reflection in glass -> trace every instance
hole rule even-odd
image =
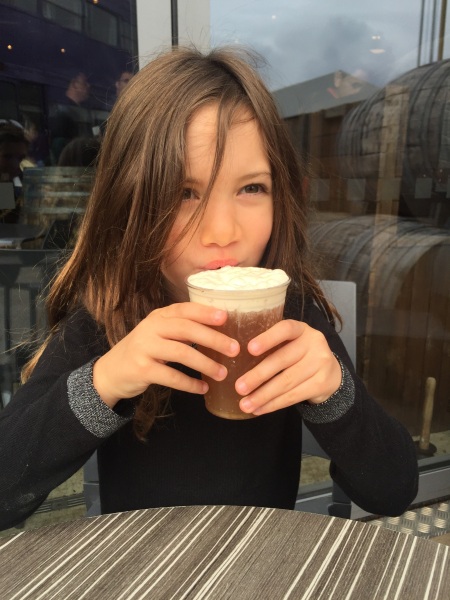
[[[418,438],[428,428],[430,454],[450,452],[450,413],[448,400],[450,385],[450,191],[449,112],[450,64],[444,30],[449,17],[430,2],[412,3],[405,0],[396,3],[380,0],[375,8],[368,2],[320,2],[320,6],[302,2],[286,2],[275,8],[272,2],[236,2],[222,3],[212,0],[212,43],[244,44],[258,51],[266,62],[264,72],[298,150],[308,161],[312,172],[305,185],[316,209],[311,240],[322,256],[320,274],[321,278],[356,281],[358,293],[358,370],[372,394]],[[425,414],[424,407],[432,405],[431,418]]]
[[[312,228],[312,241],[323,257],[322,278],[356,281],[358,293],[358,369],[372,394],[417,437],[428,427],[428,433],[438,435],[435,450],[445,453],[448,446],[448,433],[442,441],[439,433],[449,431],[448,391],[450,384],[448,364],[450,333],[450,242],[448,108],[450,61],[443,61],[411,70],[357,104],[341,103],[341,111],[331,107],[321,111],[287,116],[287,123],[300,150],[306,153],[313,153],[314,177],[309,183],[310,194],[317,205],[316,221]],[[432,417],[424,424],[424,403],[429,379],[433,379]],[[286,93],[301,89],[301,84],[274,93],[282,108],[287,107]]]
[[[84,0],[1,0],[0,40],[0,121],[14,120],[17,125],[18,152],[14,152],[14,181],[10,181],[11,172],[0,167],[0,206],[0,351],[0,409],[7,404],[19,384],[21,369],[30,356],[30,347],[21,343],[41,340],[46,331],[46,317],[40,295],[56,270],[58,262],[73,247],[93,182],[95,159],[99,149],[109,113],[118,96],[134,74],[137,52],[135,0],[110,0],[98,3]],[[81,471],[53,491],[36,513],[25,524],[26,528],[84,515],[86,511],[83,489],[83,475]]]
[[[109,113],[117,97],[134,73],[134,59],[137,53],[135,0],[112,0],[103,6],[83,0],[0,1],[2,20],[0,24],[0,38],[8,42],[0,47],[0,120],[14,120],[19,128],[23,148],[20,167],[14,178],[15,215],[14,230],[1,229],[1,248],[35,249],[52,246],[73,245],[79,218],[84,211],[93,175],[92,171]],[[13,383],[18,383],[18,371],[14,371]],[[8,181],[12,178],[5,174]]]
[[[450,451],[450,297],[450,165],[449,60],[435,61],[445,33],[431,2],[378,0],[376,6],[370,1],[327,0],[317,3],[296,0],[276,5],[273,1],[211,0],[212,44],[240,43],[258,50],[267,62],[264,72],[299,151],[309,160],[312,175],[305,184],[316,209],[312,239],[322,255],[321,278],[356,281],[358,294],[358,370],[373,395],[417,437],[428,427],[430,453],[442,454]],[[135,1],[110,0],[107,6],[80,0],[1,0],[0,38],[8,42],[0,46],[0,118],[19,121],[29,142],[27,164],[35,168],[24,170],[20,225],[38,229],[34,240],[21,238],[19,252],[26,247],[41,251],[44,244],[67,244],[87,200],[93,172],[82,157],[72,168],[56,166],[86,153],[86,138],[95,154],[105,122],[121,88],[134,72],[133,58],[137,55]],[[9,326],[1,329],[0,342],[9,347],[29,332],[31,324],[44,320],[40,304],[37,317],[28,313],[44,280],[29,263],[4,269],[7,285],[13,289],[10,304],[1,295],[0,312],[3,318],[11,305],[14,309]],[[85,98],[77,103],[75,122],[87,126],[74,130],[58,152],[52,151],[51,122],[60,107],[68,107],[66,92],[73,78],[79,86],[84,73]],[[6,404],[17,384],[24,355],[3,354],[0,361],[1,397]],[[423,408],[427,391],[432,395],[432,416],[427,426]],[[326,470],[312,473],[311,482],[323,477]],[[439,58],[449,58],[448,48],[444,44]],[[6,261],[12,246],[2,254]],[[311,476],[304,466],[301,476]]]

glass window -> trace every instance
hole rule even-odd
[[[1,104],[1,113],[0,118],[8,119],[12,119],[16,120],[18,117],[18,111],[16,93],[15,87],[13,83],[5,81],[0,81],[0,95],[2,99]]]
[[[93,182],[95,159],[101,143],[103,128],[114,103],[129,79],[137,52],[135,0],[108,0],[107,10],[87,0],[0,0],[0,38],[6,42],[0,48],[0,120],[7,121],[21,141],[13,147],[20,151],[20,168],[13,172],[0,164],[0,375],[0,410],[7,404],[20,383],[20,371],[31,355],[30,345],[21,343],[40,339],[46,328],[45,310],[39,295],[55,271],[57,256],[73,247]],[[83,472],[79,471],[67,482],[57,488],[24,525],[28,528],[87,514],[83,488]]]
[[[118,18],[104,10],[97,5],[87,4],[87,20],[86,31],[89,36],[104,43],[115,46],[118,42]]]
[[[290,0],[280,3],[267,0],[211,0],[211,45],[240,44],[254,48],[263,58],[262,72],[278,104],[294,143],[309,165],[304,185],[315,211],[311,240],[322,257],[318,270],[319,278],[355,282],[357,290],[356,368],[373,396],[393,415],[403,422],[416,440],[421,464],[431,468],[444,463],[450,451],[450,259],[450,49],[445,42],[450,20],[430,0],[414,3],[407,0],[370,2]],[[0,119],[15,119],[30,142],[20,175],[12,183],[17,210],[0,211],[0,225],[20,225],[23,235],[21,239],[3,237],[0,254],[10,295],[0,288],[0,408],[6,405],[19,384],[20,370],[29,356],[23,348],[11,352],[37,327],[43,332],[46,317],[37,295],[53,273],[52,250],[73,245],[79,220],[85,208],[94,172],[92,165],[101,142],[102,129],[137,53],[135,0],[1,0],[0,38],[8,42],[0,47]],[[307,457],[302,467],[302,484],[329,485],[327,461]],[[72,506],[83,506],[81,474],[77,474]],[[50,499],[31,526],[52,509]],[[54,490],[55,505],[67,491]],[[36,268],[49,249],[48,261]]]
[[[295,145],[311,167],[305,182],[315,213],[311,231],[313,244],[322,257],[318,272],[321,278],[356,282],[357,290],[357,369],[372,395],[394,416],[403,422],[416,440],[420,465],[441,464],[450,451],[449,368],[450,328],[450,176],[449,131],[450,53],[445,3],[397,1],[362,2],[324,0],[317,4],[306,0],[279,3],[269,1],[211,0],[211,35],[213,45],[240,44],[253,48],[265,59],[262,72],[280,108]],[[314,460],[304,471],[304,481],[310,483],[328,478],[327,470]]]
[[[211,0],[211,35],[213,44],[246,44],[260,52],[268,64],[268,82],[274,90],[294,84],[309,81],[341,70],[373,85],[381,86],[417,64],[418,46],[420,27],[421,3],[411,3],[406,0],[400,0],[394,4],[384,0],[375,6],[367,0],[356,3],[351,0],[337,3],[332,0],[324,0],[315,4],[306,0],[293,1],[277,4],[268,0],[239,2],[235,0],[225,3],[215,0]],[[429,42],[431,9],[424,17],[423,49],[428,50]]]
[[[134,25],[130,23],[124,22],[126,21],[121,21],[119,31],[120,29],[120,47],[126,50],[130,51],[133,47],[133,42],[136,38],[136,29]]]
[[[32,13],[37,13],[38,0],[4,0],[3,4],[11,6]]]
[[[45,0],[43,3],[43,16],[55,22],[64,27],[78,31],[82,31],[82,24],[83,6],[81,0]]]

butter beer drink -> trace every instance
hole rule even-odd
[[[253,418],[254,415],[242,412],[239,407],[240,396],[236,391],[234,386],[237,379],[262,361],[266,354],[256,357],[248,353],[247,345],[250,340],[271,327],[282,319],[286,292],[290,280],[285,272],[279,269],[274,270],[255,267],[227,267],[218,270],[204,271],[188,276],[187,283],[191,301],[225,310],[229,313],[226,323],[216,328],[239,342],[241,350],[238,356],[231,358],[208,348],[199,348],[203,353],[226,367],[229,372],[225,380],[218,382],[203,375],[203,379],[208,383],[209,389],[205,396],[205,404],[208,411],[220,417],[239,420]]]

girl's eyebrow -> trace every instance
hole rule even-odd
[[[242,176],[238,177],[238,180],[253,179],[253,178],[266,177],[272,178],[272,173],[269,171],[259,171],[255,172],[252,172],[243,174]]]
[[[240,175],[237,179],[237,181],[242,181],[250,179],[256,179],[260,177],[265,177],[272,178],[272,173],[269,171],[254,171],[256,172],[251,172]],[[190,176],[185,178],[183,185],[199,185],[202,181],[198,179]]]
[[[198,185],[200,182],[200,180],[192,177],[186,177],[183,182],[183,185],[190,184]]]

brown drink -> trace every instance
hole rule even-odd
[[[271,327],[282,319],[286,290],[290,279],[283,271],[255,268],[225,267],[221,270],[202,272],[188,278],[188,287],[191,301],[193,301],[227,310],[228,316],[226,323],[216,329],[239,341],[241,350],[237,357],[231,358],[207,348],[200,348],[201,352],[227,367],[228,375],[224,381],[218,382],[203,375],[210,388],[205,396],[206,409],[217,416],[229,419],[252,419],[254,415],[242,412],[239,407],[240,396],[235,389],[235,383],[238,378],[262,361],[266,354],[256,357],[249,354],[246,347],[250,340]]]

